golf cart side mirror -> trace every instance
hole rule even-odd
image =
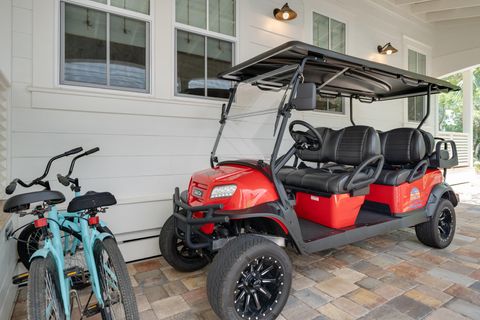
[[[316,107],[316,87],[315,83],[302,83],[298,85],[296,96],[292,101],[292,104],[295,109],[301,111],[305,111],[314,110]]]

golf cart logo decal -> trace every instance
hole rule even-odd
[[[421,199],[420,191],[418,188],[414,187],[413,187],[410,192],[410,203],[409,208],[412,209],[416,209],[421,207],[422,206]]]

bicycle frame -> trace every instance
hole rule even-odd
[[[44,246],[32,255],[31,260],[39,257],[46,258],[49,253],[53,256],[59,275],[60,290],[65,312],[66,319],[70,319],[70,297],[71,281],[69,277],[65,276],[64,271],[65,266],[64,253],[64,247],[61,240],[60,219],[60,214],[55,206],[50,206],[48,213],[48,226],[51,236],[46,238]],[[77,223],[67,220],[63,221],[64,225],[73,229],[71,230],[79,229],[82,239],[85,260],[90,274],[90,279],[92,286],[92,290],[100,306],[103,307],[104,303],[100,290],[100,284],[93,254],[93,245],[97,239],[101,241],[106,238],[113,236],[108,233],[100,233],[96,228],[89,226],[87,219],[83,215],[83,213],[72,213],[72,216],[79,218]]]

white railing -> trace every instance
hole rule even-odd
[[[470,165],[470,160],[473,155],[473,151],[471,146],[469,146],[469,134],[460,132],[438,132],[436,136],[443,138],[447,140],[453,140],[455,143],[457,148],[458,156],[459,167],[468,166]]]
[[[7,183],[8,175],[8,138],[8,122],[9,114],[8,109],[10,88],[10,84],[2,71],[0,69],[0,187],[3,191]],[[2,197],[5,195],[1,191],[0,196]]]

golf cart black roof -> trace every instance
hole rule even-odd
[[[342,54],[297,41],[290,41],[235,66],[219,74],[219,78],[232,81],[250,83],[266,90],[270,90],[282,88],[289,84],[298,65],[307,57],[311,57],[305,66],[303,74],[305,83],[316,83],[319,94],[326,97],[334,97],[339,96],[356,98],[368,102],[379,100],[386,100],[426,95],[430,85],[432,94],[454,90],[458,90],[459,88],[445,81],[379,63]]]

